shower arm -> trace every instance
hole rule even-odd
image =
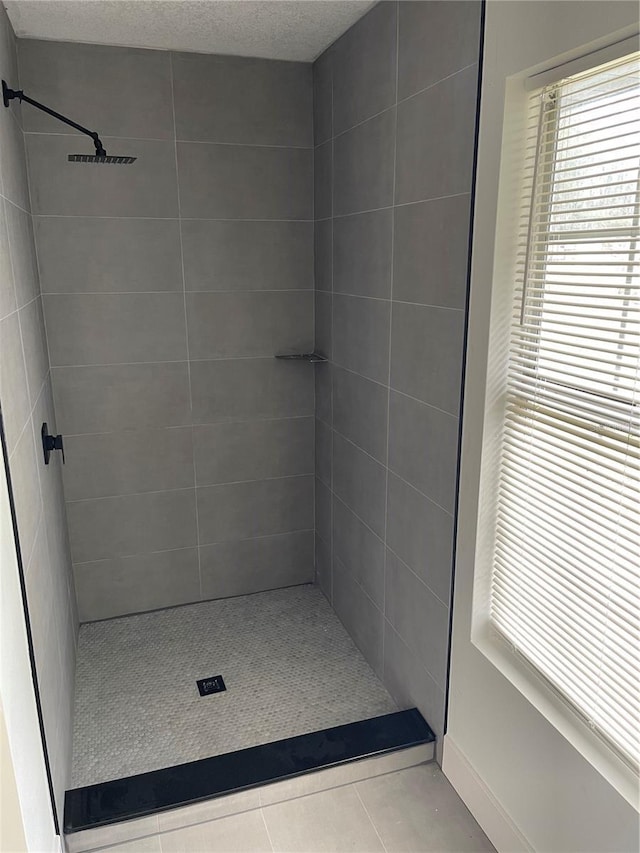
[[[106,152],[97,133],[86,128],[54,110],[24,94],[23,90],[14,90],[9,88],[3,79],[2,86],[3,101],[6,108],[12,99],[17,99],[21,102],[26,102],[56,119],[70,126],[84,134],[92,138],[96,149],[96,156],[102,157],[106,157]]]

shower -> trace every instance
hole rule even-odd
[[[24,94],[23,90],[12,90],[2,79],[2,90],[4,106],[9,107],[11,100],[18,99],[19,102],[26,102],[56,119],[68,125],[92,138],[96,151],[94,155],[78,154],[68,154],[68,162],[97,163],[103,163],[120,165],[134,163],[137,157],[118,155],[108,155],[97,133],[86,128],[65,116]]]

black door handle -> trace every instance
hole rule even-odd
[[[53,435],[49,433],[47,422],[43,422],[41,432],[43,446],[44,460],[46,465],[48,465],[50,461],[50,456],[52,451],[57,450],[61,451],[63,464],[65,463],[65,458],[63,441],[63,437],[61,434]]]

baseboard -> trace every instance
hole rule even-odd
[[[534,848],[529,843],[516,826],[462,752],[449,735],[444,736],[442,769],[445,775],[499,853],[533,853]]]

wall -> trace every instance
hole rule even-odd
[[[29,40],[18,43],[23,88],[33,96],[101,133],[107,152],[137,155],[137,163],[126,166],[68,164],[67,152],[92,152],[92,142],[33,109],[23,110],[58,426],[65,435],[67,455],[64,482],[80,619],[84,621],[306,582],[313,578],[313,369],[308,365],[275,361],[275,352],[313,347],[312,99],[311,67],[305,64]]]
[[[0,397],[16,510],[45,728],[50,745],[53,776],[59,810],[69,775],[71,756],[71,724],[77,619],[66,529],[60,460],[54,457],[48,468],[44,465],[39,431],[44,420],[54,432],[56,426],[31,213],[22,124],[24,113],[15,102],[9,109],[0,108]],[[21,601],[15,598],[18,580],[15,559],[2,559],[3,610],[2,629],[2,696],[10,740],[21,730],[33,696],[27,697],[23,678],[28,678],[18,667],[23,655],[24,629]],[[10,86],[18,88],[15,38],[3,6],[0,10],[0,73]],[[13,536],[5,542],[3,530],[3,547],[13,549]]]
[[[381,2],[318,59],[314,66],[315,154],[316,346],[330,357],[330,364],[316,367],[316,561],[320,585],[373,668],[402,705],[416,704],[438,735],[443,733],[452,557],[452,546],[467,267],[468,231],[478,68],[480,4],[475,2]]]
[[[444,749],[444,770],[498,850],[578,851],[582,853],[638,850],[638,814],[634,808],[489,661],[470,641],[480,460],[482,446],[490,315],[501,294],[493,292],[494,268],[501,260],[494,252],[506,79],[530,70],[542,71],[638,31],[638,8],[636,3],[602,2],[499,2],[488,0],[486,20],[486,46],[483,76],[472,266],[470,317],[461,475],[449,717]]]

